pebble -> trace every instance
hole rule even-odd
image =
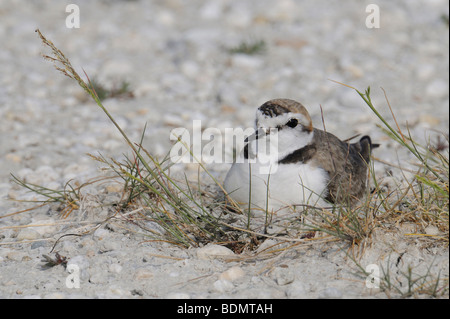
[[[222,14],[223,10],[223,1],[219,0],[215,1],[210,1],[205,3],[200,9],[200,15],[203,19],[208,20],[216,20],[220,18]]]
[[[13,153],[9,153],[5,155],[5,158],[9,161],[13,162],[14,163],[20,163],[22,160],[21,156]]]
[[[425,233],[429,235],[436,236],[441,234],[441,233],[437,227],[432,225],[430,225],[425,228]]]
[[[145,279],[149,279],[154,277],[154,272],[148,269],[142,268],[140,269],[139,269],[135,272],[134,277],[135,279],[140,280]]]
[[[286,291],[287,297],[290,298],[295,299],[299,299],[304,298],[308,296],[309,291],[301,281],[297,280],[296,280],[289,284],[289,285]]]
[[[240,279],[245,276],[245,272],[241,267],[237,266],[234,266],[220,274],[219,277],[220,280],[226,280],[232,282],[237,280]]]
[[[121,246],[121,244],[119,241],[113,240],[102,240],[99,248],[103,252],[116,251],[120,250]]]
[[[248,28],[249,27],[252,20],[252,14],[249,9],[245,2],[239,2],[234,4],[226,17],[226,22],[231,26],[235,28],[244,29]]]
[[[214,244],[209,244],[201,248],[197,249],[197,256],[199,259],[206,260],[218,259],[223,258],[230,257],[234,256],[234,253],[229,249],[223,246],[218,245]]]
[[[180,116],[173,114],[165,114],[163,117],[163,123],[166,125],[176,127],[185,127],[185,122]]]
[[[416,68],[415,72],[418,79],[422,81],[426,81],[432,78],[435,73],[435,68],[433,64],[419,64]]]
[[[181,70],[185,76],[186,76],[191,79],[195,79],[199,74],[200,70],[200,68],[198,64],[192,61],[185,61],[187,62],[183,62],[181,66]]]
[[[110,272],[117,273],[117,274],[121,273],[121,272],[123,268],[120,264],[116,263],[112,264],[111,264],[108,268]]]
[[[107,283],[110,280],[105,272],[96,272],[89,276],[89,283],[98,285]]]
[[[37,239],[41,237],[41,234],[35,230],[31,228],[25,228],[21,230],[20,230],[16,238],[18,240],[32,240]]]
[[[35,227],[32,229],[39,233],[41,237],[50,236],[48,235],[54,234],[57,230],[58,229],[57,222],[52,218],[47,219],[41,218],[37,219],[32,217],[31,224],[35,225],[39,225]]]
[[[449,89],[448,82],[441,80],[434,80],[426,87],[426,91],[425,91],[428,97],[435,99],[441,99],[449,96]]]
[[[222,293],[231,291],[234,287],[233,283],[227,280],[219,279],[213,283],[213,287],[215,291]]]
[[[96,238],[98,240],[102,240],[108,237],[110,233],[111,232],[103,228],[98,228],[94,233],[94,238]]]
[[[294,281],[295,277],[294,273],[288,268],[276,267],[273,272],[273,276],[276,282],[279,286],[283,286],[291,283]]]
[[[252,56],[244,54],[234,54],[232,58],[232,63],[234,67],[250,71],[250,70],[260,68],[263,64],[263,60],[260,58],[256,56]]]
[[[22,261],[26,255],[24,252],[16,251],[11,251],[7,253],[6,256],[7,259],[13,261]]]
[[[273,239],[266,239],[262,244],[261,243],[257,249],[258,254],[259,253],[264,252],[269,252],[270,250],[279,248],[279,244],[278,247],[276,244],[280,242]]]
[[[155,222],[146,222],[145,225],[146,229],[147,229],[150,231],[156,233],[154,234],[164,235],[166,232],[166,230],[159,224]]]
[[[436,117],[430,114],[422,114],[424,115],[420,115],[419,120],[422,123],[428,124],[431,127],[439,125],[442,119]]]

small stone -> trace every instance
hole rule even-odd
[[[9,153],[7,154],[6,154],[5,158],[9,161],[13,162],[14,163],[19,163],[23,160],[22,159],[19,155],[13,153]]]
[[[173,13],[167,10],[161,10],[156,17],[157,17],[158,24],[159,23],[165,26],[170,27],[174,25],[174,24],[177,20]]]
[[[107,297],[109,298],[126,297],[131,296],[131,292],[128,290],[113,286],[114,287],[110,287],[107,291]]]
[[[257,248],[257,252],[260,253],[264,252],[268,252],[272,249],[270,248],[277,249],[278,247],[279,246],[274,246],[279,243],[279,242],[273,239],[267,239]]]
[[[111,240],[103,240],[105,241],[101,241],[100,250],[104,252],[113,251],[117,251],[121,249],[121,243],[117,241]]]
[[[181,70],[185,76],[191,79],[195,79],[198,75],[200,71],[200,69],[197,63],[190,61],[185,61],[181,66]]]
[[[432,115],[428,114],[424,114],[420,116],[419,119],[421,123],[425,123],[431,126],[435,126],[440,124],[439,123],[441,122],[441,119]]]
[[[416,75],[419,80],[428,80],[432,78],[432,77],[435,73],[435,68],[433,64],[418,64],[418,65],[415,71]]]
[[[186,123],[185,122],[180,116],[172,114],[167,114],[163,116],[163,121],[165,125],[176,127],[184,127]]]
[[[252,12],[249,7],[244,3],[246,2],[240,2],[232,6],[232,10],[230,10],[226,19],[226,23],[230,26],[235,28],[239,28],[243,30],[247,29],[251,25],[253,18]]]
[[[153,278],[154,275],[152,271],[147,269],[142,268],[137,270],[134,276],[134,278],[138,280],[145,279]]]
[[[112,264],[108,267],[110,272],[116,273],[118,274],[122,271],[123,267],[119,264],[115,263],[113,264]]]
[[[213,285],[214,289],[218,292],[222,292],[221,293],[229,291],[233,289],[234,287],[234,286],[231,282],[227,280],[223,280],[219,279],[220,280],[215,281]]]
[[[133,67],[129,60],[125,59],[120,60],[114,59],[116,60],[111,60],[106,62],[103,67],[102,70],[104,70],[102,75],[106,78],[119,78],[124,77],[128,75],[132,72],[133,68]],[[104,85],[107,86],[107,83]]]
[[[440,231],[439,230],[436,226],[430,225],[425,228],[425,233],[428,235],[435,236],[440,235]]]
[[[199,12],[201,17],[206,20],[216,20],[220,18],[223,10],[223,5],[222,1],[208,1],[201,7]]]
[[[219,279],[222,280],[226,280],[231,282],[241,278],[244,276],[245,276],[245,272],[240,267],[236,266],[233,267],[220,274]]]
[[[99,228],[94,232],[93,236],[98,240],[102,240],[107,237],[110,233],[109,231],[103,228]]]
[[[43,219],[33,218],[32,220],[32,224],[37,224],[41,226],[35,228],[34,230],[39,233],[41,237],[46,235],[53,234],[57,229],[54,219]]]
[[[294,273],[288,268],[286,268],[276,267],[274,271],[273,270],[273,274],[277,283],[277,284],[281,286],[289,284],[293,282],[295,278]]]
[[[6,258],[13,261],[21,261],[25,255],[25,253],[17,251],[11,251],[6,254]]]
[[[298,299],[307,297],[307,289],[306,289],[304,284],[298,280],[296,280],[290,284],[286,292],[286,293],[289,298],[293,298]]]
[[[105,272],[102,272],[98,271],[94,273],[89,277],[89,283],[94,284],[103,284],[108,282],[109,280],[109,279]]]
[[[18,234],[16,238],[18,240],[31,240],[38,239],[40,236],[39,232],[31,228],[23,228]]]
[[[232,62],[233,66],[239,69],[256,69],[262,66],[264,61],[260,58],[255,56],[251,56],[246,54],[234,54],[232,58]]]
[[[236,112],[236,108],[230,105],[229,105],[226,104],[221,106],[221,112],[227,114],[232,114]]]
[[[164,235],[166,232],[166,230],[159,224],[155,222],[146,222],[145,225],[147,230],[148,230],[155,233],[155,234]]]
[[[11,286],[16,285],[16,282],[13,280],[9,280],[7,281],[2,284],[4,287],[8,287]]]
[[[149,95],[154,92],[157,92],[159,89],[158,85],[154,83],[148,82],[145,82],[141,83],[134,89],[133,94],[136,98],[145,97],[143,96]],[[140,115],[143,115],[141,110],[139,110]]]
[[[355,78],[360,78],[364,75],[364,71],[359,67],[355,65],[350,65],[345,69]]]
[[[110,184],[106,186],[106,189],[108,193],[118,193],[123,191],[123,189],[124,185],[119,183],[113,183],[115,184]]]
[[[234,255],[234,253],[229,249],[223,246],[218,245],[214,244],[209,244],[204,247],[198,249],[197,252],[197,256],[199,259],[208,260],[230,257]]]
[[[432,98],[441,99],[449,96],[449,90],[448,83],[442,80],[435,80],[429,84],[426,88],[426,95]]]

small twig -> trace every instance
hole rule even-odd
[[[390,110],[392,116],[396,124],[398,131],[400,134],[405,144],[406,143],[407,143],[405,138],[399,126],[395,116],[394,114],[388,98],[386,92],[382,86],[381,89],[383,92],[387,103]]]
[[[319,105],[320,107],[322,122],[325,134],[326,137],[329,150],[329,154],[332,162],[333,164],[334,172],[336,172],[336,165],[334,159],[332,155],[331,148],[327,132],[325,124],[324,116],[322,107],[323,106]]]

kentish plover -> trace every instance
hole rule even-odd
[[[293,100],[285,99],[275,99],[267,102],[258,108],[255,123],[256,129],[255,134],[247,138],[244,148],[230,169],[224,181],[224,189],[233,200],[244,207],[248,206],[251,197],[251,207],[258,210],[274,212],[287,207],[328,206],[332,203],[352,203],[364,195],[367,184],[367,172],[372,148],[376,146],[372,144],[369,136],[364,136],[357,142],[352,144],[342,141],[333,134],[313,127],[310,115],[302,104]],[[264,153],[258,153],[262,145],[275,145],[277,152],[268,154],[270,147],[266,147]],[[264,162],[260,161],[264,157]]]

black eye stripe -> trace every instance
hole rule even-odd
[[[298,124],[298,120],[294,118],[292,119],[290,119],[286,124],[286,126],[290,126],[288,127],[295,128]]]

